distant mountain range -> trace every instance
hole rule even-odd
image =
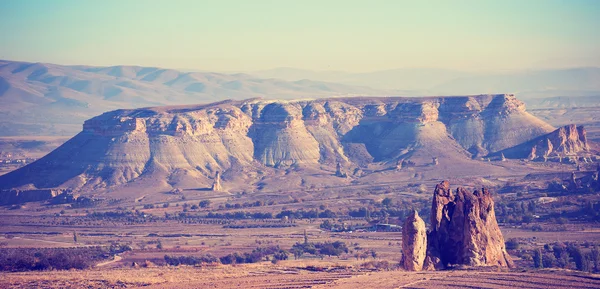
[[[362,95],[387,95],[386,91],[362,87],[308,80],[288,81],[277,79],[261,79],[245,74],[229,74],[198,72],[184,72],[176,70],[151,67],[127,66],[98,67],[84,66],[66,66],[42,63],[31,63],[0,60],[0,136],[15,135],[73,135],[79,131],[84,120],[107,111],[122,108],[136,108],[150,106],[205,103],[226,99],[244,99],[258,97],[283,99]]]
[[[256,72],[231,74],[204,72],[190,72],[152,67],[128,66],[95,67],[89,66],[69,66],[0,60],[0,136],[25,135],[73,135],[79,131],[84,120],[107,111],[124,108],[137,108],[151,106],[207,103],[227,99],[238,100],[259,97],[270,99],[290,99],[344,96],[387,96],[460,95],[490,93],[515,93],[530,106],[549,104],[538,99],[549,97],[564,97],[553,102],[552,106],[561,107],[575,103],[593,104],[600,101],[600,68],[578,68],[558,70],[546,70],[505,73],[478,73],[439,69],[398,69],[366,73],[324,72],[287,68],[281,68]],[[585,95],[585,100],[564,100]]]
[[[322,72],[290,68],[280,68],[248,73],[264,78],[278,78],[290,81],[301,79],[308,79],[341,83],[351,85],[359,85],[382,89],[393,89],[406,91],[405,96],[438,95],[463,95],[489,93],[516,93],[522,101],[537,98],[564,96],[570,97],[577,96],[600,96],[600,68],[594,67],[581,67],[583,68],[554,69],[500,72],[470,72],[454,70],[422,68],[389,70],[366,73],[350,73],[331,71]]]

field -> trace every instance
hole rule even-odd
[[[0,272],[0,288],[229,288],[471,288],[597,288],[600,284],[599,275],[562,269],[533,270],[530,262],[513,255],[519,268],[511,270],[496,268],[461,268],[454,270],[435,272],[406,272],[397,267],[401,254],[401,233],[364,231],[350,232],[333,232],[320,228],[321,220],[294,220],[293,227],[232,229],[216,223],[187,223],[171,220],[161,220],[145,223],[128,223],[121,220],[105,221],[92,221],[85,218],[85,214],[50,217],[48,213],[38,215],[17,211],[5,211],[0,221],[0,248],[26,247],[67,248],[114,244],[129,244],[133,250],[111,256],[89,269],[46,272]],[[207,254],[222,256],[236,252],[248,252],[258,247],[277,246],[287,250],[295,244],[304,242],[305,232],[309,242],[344,241],[351,250],[338,256],[319,256],[305,255],[296,260],[292,257],[275,263],[268,261],[249,264],[204,264],[196,266],[166,266],[164,256],[202,256]],[[578,243],[600,239],[600,228],[593,224],[569,225],[564,232],[535,232],[521,226],[505,225],[501,227],[506,239],[517,238],[523,243],[522,249],[559,241]],[[243,220],[235,224],[262,224],[267,221]],[[355,254],[375,250],[376,256],[359,256]],[[75,231],[77,235],[77,243],[72,239]],[[156,248],[159,240],[162,248]],[[28,210],[35,211],[31,205]]]
[[[238,266],[220,266],[204,268],[183,267],[171,268],[133,268],[88,270],[83,272],[64,271],[51,274],[27,273],[4,273],[0,275],[0,288],[154,288],[158,289],[185,288],[382,288],[525,288],[598,288],[600,284],[600,276],[560,270],[549,270],[506,272],[495,272],[487,270],[459,270],[435,272],[407,272],[399,270],[387,271],[379,271],[340,269],[322,272],[315,272],[297,268],[292,261],[287,264],[274,265],[269,263]]]

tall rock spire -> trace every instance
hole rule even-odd
[[[222,191],[221,180],[221,175],[219,171],[217,171],[214,180],[213,184],[211,188],[212,191]]]
[[[423,268],[423,264],[426,256],[427,244],[427,235],[425,223],[419,216],[417,211],[415,209],[405,221],[402,230],[402,253],[403,251],[402,265],[405,270],[412,271],[421,271]]]

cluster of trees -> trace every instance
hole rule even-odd
[[[270,259],[274,262],[282,260],[287,260],[289,253],[278,246],[269,246],[265,247],[257,247],[251,252],[240,253],[236,252],[218,258],[212,255],[208,254],[201,256],[173,256],[165,255],[164,258],[166,263],[173,266],[184,265],[195,265],[219,263],[224,264],[235,264],[254,263]]]
[[[561,268],[574,269],[587,272],[600,272],[600,249],[596,246],[590,248],[586,248],[579,245],[571,243],[569,244],[556,243],[554,244],[547,244],[542,248],[537,249],[533,251],[533,264],[535,268]]]
[[[238,212],[217,213],[209,212],[206,216],[206,218],[227,219],[272,219],[273,217],[272,213],[268,212],[265,213],[261,212],[256,212],[236,211]]]
[[[348,224],[341,222],[337,222],[327,219],[320,224],[320,228],[326,230],[334,232],[343,232],[354,231],[360,228],[364,228],[366,224]]]
[[[333,218],[338,217],[336,213],[326,208],[324,211],[319,211],[315,209],[306,211],[302,209],[296,211],[288,210],[284,210],[279,213],[274,217],[281,218],[286,217],[296,219],[306,219],[327,218]]]
[[[517,224],[528,224],[534,222],[538,219],[541,221],[557,223],[561,220],[569,219],[583,221],[600,221],[600,202],[596,202],[588,200],[583,201],[566,199],[562,198],[548,204],[538,204],[535,200],[523,201],[498,201],[495,206],[496,216],[499,222]],[[564,210],[564,208],[575,208],[568,210]]]
[[[532,201],[523,201],[519,202],[515,201],[505,203],[503,202],[498,202],[495,207],[495,211],[499,222],[508,223],[529,223],[534,221],[534,216],[538,210],[538,206],[535,201],[531,200]]]
[[[53,270],[84,269],[88,268],[101,261],[111,257],[115,253],[130,249],[128,246],[115,245],[110,247],[102,247],[98,246],[94,247],[68,248],[0,248],[0,271],[30,271]]]
[[[172,266],[187,265],[192,265],[192,266],[201,264],[212,263],[219,263],[219,258],[216,257],[210,254],[207,254],[202,256],[173,256],[165,255],[164,257],[165,263]]]
[[[392,217],[397,218],[403,220],[412,212],[413,208],[409,208],[401,209],[403,208],[384,206],[379,207],[381,208],[370,209],[366,207],[362,207],[354,210],[350,209],[348,213],[349,217],[360,218],[381,218]],[[422,209],[419,212],[420,215],[425,216],[430,215],[431,208],[428,206],[421,206]]]
[[[247,224],[227,225],[223,226],[223,228],[238,229],[259,228],[282,228],[293,227],[297,226],[297,225],[289,223],[258,223],[254,224]]]
[[[233,204],[227,203],[221,208],[231,209],[235,209],[253,207],[259,207],[268,205],[272,205],[276,204],[275,201],[267,201],[269,202],[262,201],[257,201],[253,202],[235,203]]]
[[[339,256],[344,253],[348,253],[349,249],[345,243],[341,241],[330,242],[316,243],[306,241],[303,243],[297,243],[292,246],[291,251],[295,258],[296,259],[300,258],[302,255],[307,254],[322,256],[324,255],[331,256]]]
[[[288,252],[282,249],[278,246],[257,247],[250,253],[246,252],[241,254],[236,252],[222,257],[221,256],[220,260],[222,264],[233,264],[254,263],[259,262],[264,260],[268,260],[268,256],[272,256],[272,261],[288,260]]]
[[[92,212],[87,214],[87,218],[98,221],[117,221],[135,224],[151,222],[156,222],[159,218],[153,215],[143,213],[138,210],[132,211],[121,209],[116,211],[96,212]]]
[[[596,202],[588,201],[580,207],[580,209],[572,213],[572,217],[588,221],[600,221],[600,201]]]

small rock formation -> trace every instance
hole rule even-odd
[[[439,163],[439,161],[437,157],[433,157],[432,160],[432,164],[433,166],[437,166]]]
[[[404,160],[403,159],[399,159],[396,164],[396,170],[400,170],[402,169]]]
[[[575,172],[572,172],[570,179],[569,185],[571,189],[577,189],[581,187],[578,183],[577,180],[577,178]]]
[[[546,157],[557,158],[560,163],[562,160],[562,155],[575,155],[582,152],[588,152],[590,148],[588,143],[586,129],[582,126],[578,126],[571,124],[557,129],[550,133],[543,135],[532,140],[511,148],[506,149],[500,152],[510,159],[526,158],[533,160],[542,160]]]
[[[212,191],[220,191],[222,190],[221,181],[220,183],[221,176],[219,171],[217,171],[214,180],[213,184],[211,188]]]
[[[338,162],[336,166],[336,174],[334,174],[338,177],[345,178],[347,177],[347,175],[343,170],[340,163]]]
[[[405,270],[412,271],[421,271],[423,268],[423,264],[426,256],[427,246],[427,235],[425,223],[419,216],[416,210],[405,220],[402,230],[402,253],[403,251],[402,265]]]
[[[484,188],[480,191],[476,190],[472,193],[460,187],[453,193],[450,186],[446,180],[436,186],[432,201],[431,226],[426,238],[417,237],[417,233],[410,229],[415,217],[411,215],[404,226],[409,228],[403,231],[403,251],[409,261],[414,255],[414,248],[427,246],[426,254],[422,270],[437,270],[446,268],[451,265],[490,266],[513,267],[514,263],[506,251],[504,239],[496,221],[493,199],[490,192]],[[419,244],[404,248],[404,242],[415,242],[418,240]],[[404,263],[404,267],[408,270],[419,270],[417,265],[411,267]]]
[[[536,153],[536,148],[535,146],[531,148],[531,151],[527,159],[531,161],[533,161],[536,157],[537,156]],[[546,158],[546,156],[542,156],[544,157],[545,160]]]

